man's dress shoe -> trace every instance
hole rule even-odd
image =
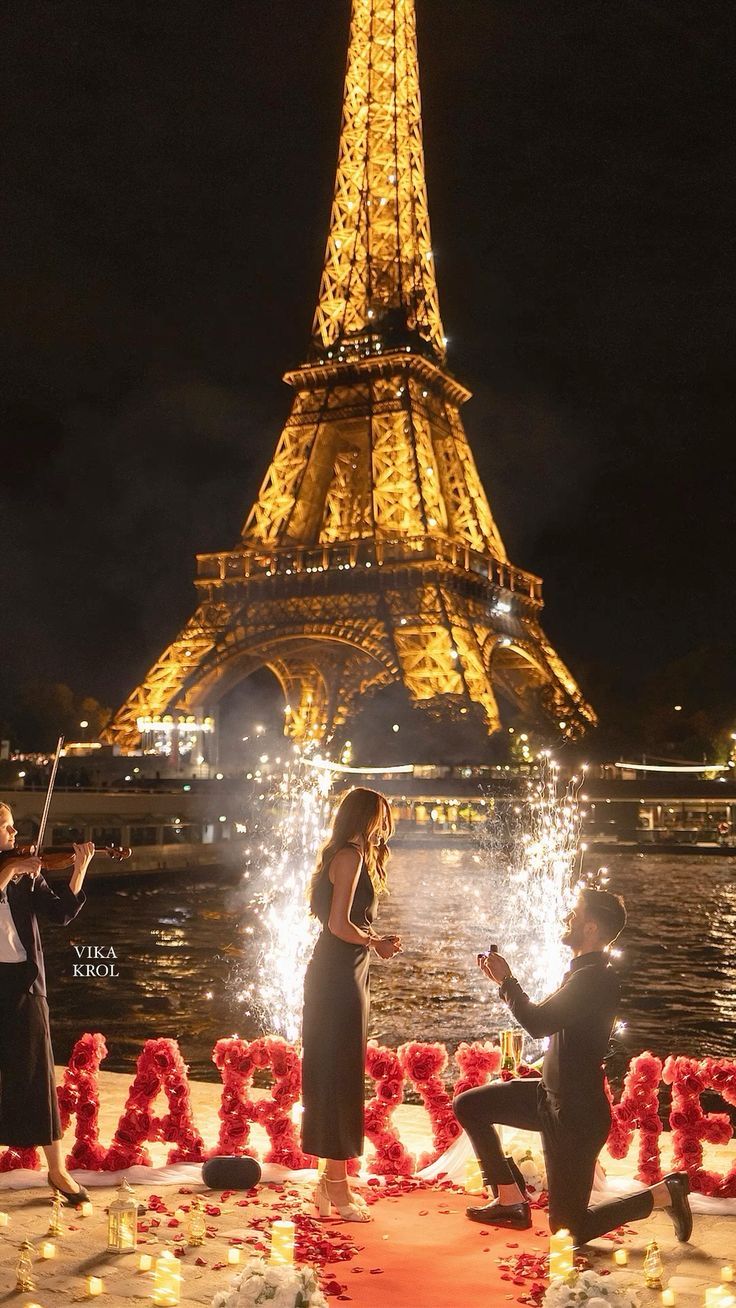
[[[520,1230],[530,1229],[532,1225],[530,1205],[526,1202],[508,1205],[501,1204],[497,1199],[485,1205],[466,1208],[466,1214],[469,1219],[478,1223]]]
[[[687,1173],[672,1173],[665,1176],[663,1180],[669,1193],[670,1199],[669,1211],[678,1241],[684,1243],[689,1241],[693,1227],[693,1220],[688,1198],[690,1188]]]

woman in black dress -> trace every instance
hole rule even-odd
[[[310,909],[323,925],[305,976],[303,1024],[303,1106],[302,1144],[305,1152],[327,1160],[314,1197],[321,1216],[329,1215],[332,1204],[345,1220],[368,1221],[367,1209],[349,1189],[347,1178],[347,1160],[362,1155],[364,1132],[364,1072],[369,1004],[370,949],[386,960],[401,950],[400,936],[379,936],[372,929],[379,895],[386,892],[387,843],[394,831],[388,800],[376,791],[357,787],[346,794],[337,810],[330,839],[324,848],[310,887]]]

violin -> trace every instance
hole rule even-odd
[[[73,846],[53,846],[42,850],[39,856],[42,861],[42,871],[59,871],[72,868],[74,863],[74,856],[75,852]],[[94,857],[99,856],[106,857],[114,861],[122,861],[131,857],[131,848],[111,845],[95,847]],[[0,852],[0,864],[11,858],[30,858],[36,854],[36,845],[29,844],[17,846]]]

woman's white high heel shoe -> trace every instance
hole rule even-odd
[[[331,1181],[322,1174],[319,1179],[315,1192],[315,1202],[320,1217],[328,1217],[333,1206],[342,1220],[356,1222],[367,1222],[371,1220],[370,1216],[363,1202],[356,1197],[351,1195],[352,1202],[346,1205],[339,1204],[330,1196],[329,1188],[344,1185],[344,1181]]]

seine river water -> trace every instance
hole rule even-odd
[[[88,904],[68,930],[49,926],[44,931],[56,1060],[64,1063],[76,1038],[86,1030],[104,1033],[110,1051],[104,1069],[131,1073],[143,1040],[157,1035],[176,1038],[195,1078],[217,1080],[210,1054],[216,1039],[236,1033],[246,1038],[259,1034],[258,1027],[235,1000],[238,978],[248,971],[256,946],[243,892],[238,885],[208,876],[112,885],[90,876]],[[618,964],[623,990],[620,1018],[625,1022],[613,1073],[633,1054],[647,1048],[656,1053],[734,1056],[736,1021],[736,863],[716,857],[609,856],[610,887],[625,896],[630,916]],[[371,1035],[394,1046],[410,1038],[455,1044],[495,1034],[504,1022],[504,1009],[493,1004],[495,989],[478,973],[474,954],[488,945],[495,893],[469,848],[413,848],[397,847],[391,866],[392,894],[382,904],[380,926],[403,933],[405,951],[389,964],[373,964]],[[115,948],[117,977],[74,979],[75,944]],[[536,940],[522,921],[518,928],[532,952]]]

